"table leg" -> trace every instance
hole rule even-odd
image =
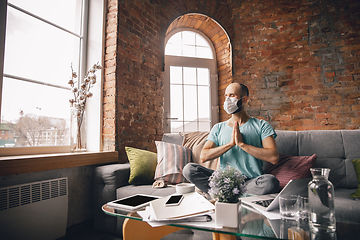
[[[236,240],[236,236],[232,235],[217,233],[212,233],[213,237],[213,240]]]

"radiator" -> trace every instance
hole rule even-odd
[[[48,180],[1,188],[0,189],[0,240],[53,240],[64,236],[66,233],[68,206],[68,189],[67,178],[61,178]]]

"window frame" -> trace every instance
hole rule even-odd
[[[210,99],[210,128],[219,121],[218,120],[219,107],[218,104],[218,79],[217,68],[216,53],[213,44],[209,38],[205,34],[198,30],[189,28],[178,28],[173,30],[165,37],[164,52],[165,65],[164,74],[164,133],[171,133],[171,128],[169,123],[171,119],[170,112],[170,66],[188,67],[201,68],[208,68],[210,71],[210,91],[209,95]],[[213,55],[213,59],[179,56],[165,55],[165,50],[168,40],[175,34],[182,31],[191,31],[200,34],[208,43],[211,48]]]
[[[80,49],[80,58],[82,59],[80,62],[79,79],[83,79],[88,68],[90,68],[93,64],[98,62],[103,66],[105,39],[106,0],[83,0],[83,21],[82,19],[83,29],[81,34],[83,37]],[[87,100],[85,115],[86,121],[84,125],[85,129],[93,129],[86,132],[87,151],[92,152],[99,152],[102,148],[101,133],[102,135],[102,100],[103,94],[101,90],[103,86],[103,68],[97,72],[98,78],[97,84],[92,87],[93,97]],[[70,145],[68,146],[26,147],[6,148],[0,148],[0,156],[30,155],[37,154],[70,153]],[[4,75],[4,63],[5,41],[6,30],[7,10],[8,5],[7,1],[1,1],[0,6],[0,15],[2,16],[0,19],[0,117],[1,115],[1,98],[2,86]]]

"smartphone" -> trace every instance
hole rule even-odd
[[[165,206],[176,206],[180,204],[184,197],[183,195],[173,195],[165,202]]]

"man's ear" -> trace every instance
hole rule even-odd
[[[245,96],[241,99],[243,99],[243,104],[245,104],[249,101],[249,97],[247,96]]]

